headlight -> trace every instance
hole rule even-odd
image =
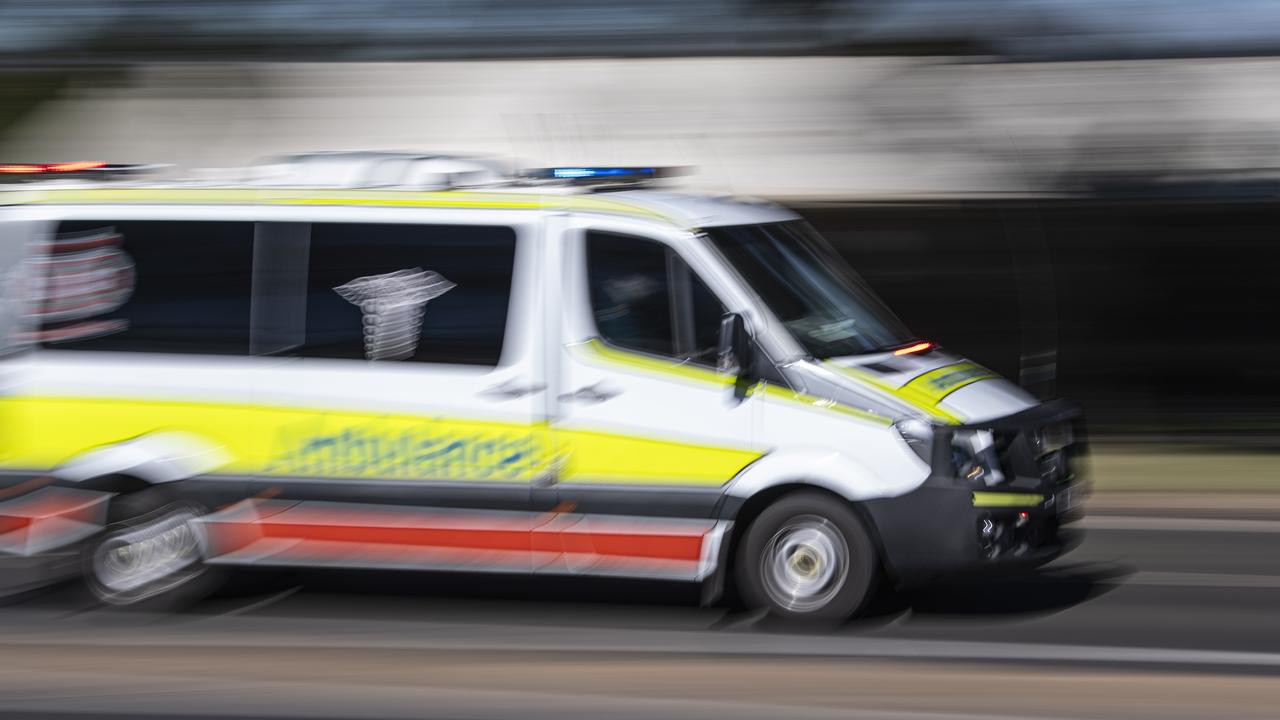
[[[956,431],[952,443],[952,452],[953,462],[957,477],[975,483],[979,483],[989,487],[1003,483],[1005,478],[1000,468],[995,446],[995,439],[993,433],[987,430]]]
[[[932,465],[933,427],[927,422],[916,419],[907,419],[896,422],[894,426],[908,446],[927,464]]]
[[[1074,442],[1072,427],[1069,422],[1059,422],[1045,426],[1033,435],[1033,441],[1038,454],[1048,454],[1065,448]]]

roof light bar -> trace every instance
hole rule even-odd
[[[559,179],[615,178],[646,178],[653,177],[657,174],[654,168],[602,167],[566,167],[566,168],[551,168],[552,177]]]
[[[523,177],[538,180],[564,180],[585,183],[635,183],[688,173],[686,169],[677,167],[617,167],[571,166],[563,167],[537,168],[526,170],[522,173]]]
[[[168,166],[151,164],[120,164],[97,161],[69,161],[49,163],[0,163],[0,183],[10,184],[17,182],[42,181],[58,178],[81,180],[109,180],[128,177],[161,169]]]
[[[98,161],[75,161],[71,162],[52,163],[46,166],[48,171],[56,173],[65,172],[81,172],[91,170],[105,169],[108,165],[104,162]]]
[[[20,164],[0,164],[0,174],[39,174],[45,172],[44,165]]]

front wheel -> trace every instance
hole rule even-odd
[[[752,522],[740,544],[735,562],[735,575],[742,598],[749,607],[763,609],[776,617],[823,621],[839,621],[850,617],[862,608],[874,590],[878,561],[874,544],[863,522],[843,500],[819,493],[806,492],[785,496],[766,509]]]

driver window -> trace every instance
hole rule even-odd
[[[593,314],[600,338],[612,346],[710,366],[715,365],[720,319],[726,312],[721,303],[673,250],[656,241],[620,234],[592,231],[587,234],[587,255],[588,277]]]

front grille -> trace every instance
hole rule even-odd
[[[1055,487],[1069,484],[1076,480],[1077,458],[1083,448],[1080,432],[1070,425],[1065,433],[1060,429],[1065,423],[1053,423],[1058,426],[1046,432],[1044,427],[1030,427],[993,429],[995,449],[1002,473],[1010,480],[1016,477],[1037,478],[1047,485]],[[1046,442],[1045,437],[1052,438],[1052,442]]]
[[[1078,408],[1067,401],[1052,400],[1018,413],[979,424],[965,426],[964,430],[984,430],[992,433],[995,459],[1007,485],[1030,490],[1034,487],[1046,494],[1081,481],[1081,472],[1087,452],[1086,429]],[[939,437],[949,438],[950,434]]]
[[[1018,449],[1020,433],[1013,431],[1006,431],[996,430],[994,434],[994,446],[1001,470],[1007,481],[1018,475],[1020,463],[1017,456],[1021,454]]]
[[[1041,456],[1037,460],[1041,479],[1052,485],[1060,485],[1068,482],[1069,473],[1068,468],[1068,456],[1064,450],[1057,450]]]

